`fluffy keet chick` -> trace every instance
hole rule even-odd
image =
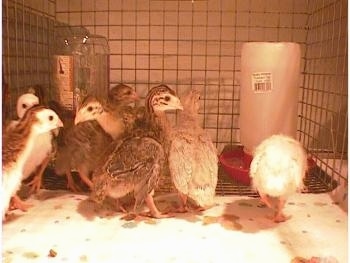
[[[200,95],[198,91],[191,90],[182,100],[184,110],[179,113],[178,125],[173,129],[171,139],[169,153],[169,167],[173,183],[178,191],[181,203],[180,212],[188,211],[187,202],[188,197],[193,200],[200,209],[207,209],[214,205],[215,192],[218,176],[218,162],[217,151],[210,137],[201,126],[199,122],[198,113],[200,106]]]
[[[113,87],[109,92],[107,105],[96,98],[91,96],[86,97],[77,109],[75,120],[76,125],[65,131],[63,143],[59,147],[56,162],[56,172],[59,174],[66,174],[68,179],[68,187],[75,191],[78,191],[71,176],[71,170],[76,169],[83,182],[91,189],[92,185],[90,178],[91,174],[96,167],[99,160],[104,154],[104,152],[113,141],[119,139],[124,135],[127,124],[123,117],[129,104],[139,99],[136,93],[132,87],[122,84]]]
[[[110,89],[108,93],[107,102],[107,108],[112,111],[119,111],[123,109],[123,107],[135,102],[139,100],[139,96],[138,95],[133,88],[127,85],[123,84],[118,84]]]
[[[54,129],[56,130],[51,130],[46,133],[43,133],[38,136],[37,137],[32,150],[32,154],[30,154],[28,159],[24,166],[23,171],[24,177],[26,178],[33,174],[34,174],[31,180],[28,184],[31,187],[30,191],[33,192],[38,191],[41,187],[42,178],[44,171],[48,164],[51,158],[53,151],[54,138],[58,135],[59,129]],[[18,98],[17,105],[17,114],[19,119],[21,119],[26,111],[31,107],[35,105],[42,104],[38,96],[43,99],[44,98],[43,93],[41,86],[37,85],[36,88],[40,90],[40,92],[36,92],[37,96],[31,93],[26,93],[22,95]],[[35,92],[33,88],[29,88],[29,92]]]
[[[109,112],[118,118],[122,118],[124,126],[124,132],[130,132],[137,118],[134,106],[129,105],[136,102],[140,99],[134,88],[124,84],[119,84],[109,89],[108,96],[106,106],[106,111]]]
[[[129,193],[133,192],[135,199],[134,213],[138,214],[138,210],[145,200],[152,216],[158,218],[166,216],[161,213],[154,204],[153,195],[158,182],[159,178],[163,171],[166,157],[162,145],[159,141],[155,131],[161,131],[160,123],[157,121],[157,117],[166,111],[170,110],[183,109],[180,101],[172,90],[165,86],[159,86],[150,90],[146,98],[146,106],[145,123],[150,124],[143,127],[144,133],[141,132],[141,127],[137,127],[139,130],[138,135],[129,137],[116,144],[99,169],[93,174],[93,189],[91,197],[97,202],[102,202],[108,196],[118,199]],[[150,133],[149,129],[153,129]]]
[[[256,148],[254,152],[250,168],[250,176],[252,179],[252,183],[259,193],[262,201],[269,207],[273,208],[271,198],[277,198],[278,202],[276,212],[273,219],[276,222],[283,222],[289,218],[283,214],[283,209],[287,198],[292,194],[303,189],[304,186],[303,181],[307,168],[307,156],[305,151],[301,144],[293,138],[283,135],[273,135],[260,143]]]
[[[24,115],[27,110],[33,106],[39,104],[39,98],[33,94],[29,93],[25,93],[18,98],[16,106],[16,110],[18,118],[21,119]]]
[[[17,125],[9,132],[3,135],[2,161],[3,163],[2,174],[2,209],[3,219],[8,209],[11,197],[15,196],[17,191],[19,188],[24,177],[23,170],[24,166],[31,154],[36,138],[42,134],[49,131],[63,126],[62,122],[54,111],[45,108],[41,106],[35,106],[27,110],[27,111]],[[17,204],[20,206],[24,204]]]
[[[125,130],[125,126],[124,121],[122,116],[117,116],[112,112],[108,111],[103,105],[101,101],[94,97],[87,97],[83,102],[81,106],[79,107],[75,117],[75,125],[88,121],[92,120],[96,120],[99,124],[108,134],[112,136],[113,139],[117,139],[121,137]]]
[[[36,173],[29,185],[31,185],[31,191],[36,191],[40,189],[41,185],[41,180],[44,170],[49,162],[52,151],[52,140],[53,138],[52,131],[46,132],[48,133],[43,133],[36,137],[35,142],[33,145],[32,154],[30,154],[28,159],[24,165],[23,170],[23,174],[25,178],[29,177],[32,173]],[[8,131],[14,128],[14,126],[18,124],[20,120],[28,109],[34,106],[39,104],[39,98],[35,95],[31,93],[25,93],[18,98],[16,108],[17,112],[18,120],[12,121],[8,127],[6,128]]]
[[[39,98],[33,94],[29,93],[25,93],[18,97],[16,105],[16,108],[17,120],[13,120],[6,126],[5,130],[9,130],[16,126],[21,118],[22,118],[27,110],[33,106],[39,104]]]

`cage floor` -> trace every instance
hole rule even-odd
[[[304,193],[325,193],[333,191],[337,186],[337,182],[334,180],[318,166],[314,166],[309,172],[305,178],[304,183],[305,186]],[[259,196],[257,192],[250,186],[245,185],[228,176],[222,167],[219,165],[218,180],[216,191],[216,195],[235,195],[255,197]],[[50,190],[67,190],[67,177],[56,175],[52,167],[48,167],[45,171],[43,179],[43,188]],[[164,194],[176,192],[170,178],[163,178],[158,187],[157,193]],[[81,181],[77,173],[73,171],[73,177],[75,181],[79,186],[82,191],[88,191],[88,189]],[[25,192],[22,196],[26,196]]]
[[[3,240],[2,252],[3,262],[9,263],[24,262],[177,262],[185,263],[222,262],[248,263],[253,262],[290,262],[299,257],[310,260],[319,258],[319,262],[347,262],[347,213],[334,204],[328,194],[296,194],[289,199],[284,212],[293,217],[289,220],[278,224],[269,219],[273,212],[271,209],[259,205],[258,199],[245,196],[216,196],[217,205],[202,213],[173,214],[173,218],[157,219],[143,218],[131,221],[126,220],[107,203],[100,209],[85,196],[60,190],[42,190],[36,195],[27,200],[34,205],[28,212],[12,211],[8,221],[3,224]],[[177,201],[173,195],[161,195],[156,198],[157,206],[163,211],[171,209]],[[292,261],[295,262],[310,262],[312,261]]]
[[[328,174],[321,170],[319,167],[315,166],[314,168],[310,169],[304,180],[305,187],[302,193],[325,193],[330,192],[337,187],[337,182],[331,178]],[[258,197],[258,193],[250,186],[248,186],[236,181],[227,175],[224,170],[220,166],[219,173],[218,182],[216,192],[219,195],[228,195],[226,194],[235,195],[244,195],[254,197]]]

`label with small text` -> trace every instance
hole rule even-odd
[[[271,92],[273,87],[272,82],[272,73],[270,72],[257,72],[252,74],[252,88],[255,93],[260,93]]]

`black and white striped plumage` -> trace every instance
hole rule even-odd
[[[172,131],[169,153],[169,167],[173,183],[178,191],[181,199],[181,210],[187,211],[187,197],[190,197],[201,208],[208,208],[214,205],[215,192],[218,176],[218,162],[217,151],[210,137],[203,128],[199,125],[198,113],[200,105],[200,94],[196,91],[192,90],[181,100],[185,110],[179,113],[178,125]]]
[[[110,196],[114,198],[118,198],[122,197],[128,193],[134,192],[135,202],[134,212],[138,214],[138,209],[145,200],[150,210],[153,217],[163,217],[154,204],[152,195],[163,170],[166,157],[162,144],[158,140],[163,129],[157,119],[161,115],[166,113],[164,112],[170,110],[183,109],[180,101],[175,95],[174,91],[163,85],[154,88],[150,90],[146,98],[146,111],[144,123],[148,125],[141,127],[137,127],[138,135],[131,136],[123,140],[115,146],[113,151],[109,154],[105,161],[97,171],[93,174],[93,184],[92,199],[98,202],[102,202],[106,196]],[[142,134],[142,128],[144,129]]]
[[[23,117],[15,127],[8,132],[7,131],[3,136],[2,160],[3,164],[2,191],[2,207],[3,219],[8,208],[11,197],[15,195],[21,184],[21,182],[24,178],[24,172],[23,174],[24,167],[29,158],[32,153],[32,150],[36,141],[37,137],[44,133],[63,126],[62,122],[54,111],[40,106],[35,106],[27,110]]]

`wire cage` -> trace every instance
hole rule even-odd
[[[39,1],[3,0],[3,79],[9,88],[9,100],[5,104],[6,112],[11,112],[17,97],[27,84],[40,84],[47,88],[50,94],[54,94],[49,65],[55,23],[65,23],[72,27],[83,27],[92,34],[106,37],[109,47],[109,86],[122,82],[135,87],[136,91],[144,98],[150,87],[165,82],[181,95],[191,87],[202,92],[201,109],[200,113],[204,129],[210,134],[219,152],[226,147],[240,145],[239,113],[240,93],[240,68],[241,48],[243,43],[252,41],[275,42],[295,42],[300,44],[302,52],[298,116],[298,137],[316,164],[310,172],[307,180],[308,192],[327,192],[340,185],[347,190],[347,121],[348,117],[347,100],[348,95],[347,86],[347,0],[284,0],[177,0],[83,0],[67,1],[43,0]],[[257,195],[250,187],[241,185],[230,178],[220,169],[217,194],[232,194]],[[170,191],[171,183],[164,183],[159,191]],[[175,121],[177,117],[174,113],[170,118]]]

